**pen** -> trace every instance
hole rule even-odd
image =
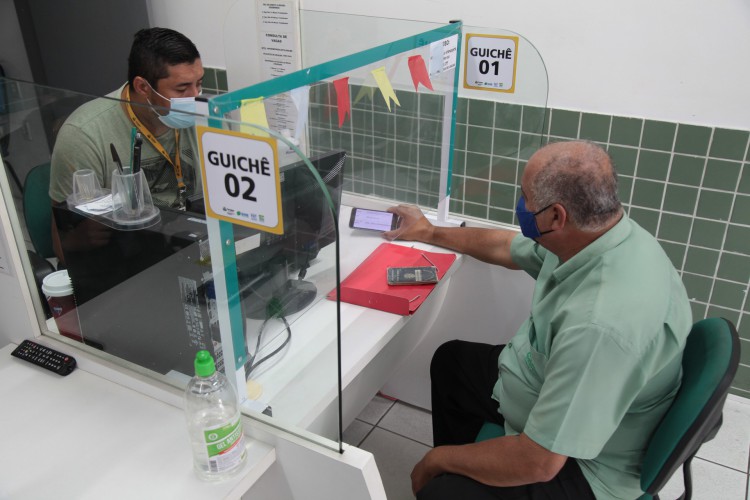
[[[134,175],[140,171],[141,149],[142,141],[142,137],[140,132],[136,133],[133,148],[133,162],[132,171]]]
[[[131,138],[129,152],[130,153],[128,166],[129,165],[132,169],[133,161],[133,148],[137,131],[137,127],[133,126],[131,129]]]
[[[123,167],[118,154],[117,153],[116,149],[113,143],[110,143],[110,148],[113,160],[116,164],[120,173],[122,174],[123,172]]]

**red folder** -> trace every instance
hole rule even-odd
[[[430,252],[410,247],[382,242],[341,284],[341,301],[403,315],[408,315],[414,312],[434,289],[435,284],[411,285],[388,285],[386,276],[388,267],[435,266],[438,270],[438,278],[441,279],[456,259],[456,254]],[[336,300],[336,289],[327,294],[329,299]]]

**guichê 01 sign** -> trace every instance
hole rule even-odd
[[[518,36],[512,36],[481,34],[467,34],[466,38],[464,59],[465,63],[464,80],[464,88],[482,90],[511,93],[515,91],[515,78],[518,54]]]

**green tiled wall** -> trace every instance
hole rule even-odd
[[[389,110],[377,87],[350,85],[351,113],[339,128],[336,94],[332,84],[322,83],[312,87],[310,97],[310,136],[311,154],[323,153],[335,148],[350,152],[344,186],[347,191],[397,200],[401,202],[436,207],[438,202],[441,156],[443,99],[435,94],[404,92],[398,94],[400,106],[393,105]]]
[[[203,90],[204,94],[215,95],[226,93],[228,90],[228,86],[227,73],[226,69],[218,68],[204,67]]]
[[[527,160],[543,143],[582,138],[599,143],[609,151],[619,174],[619,193],[628,215],[656,236],[680,273],[688,291],[695,321],[708,316],[723,316],[735,323],[740,333],[743,354],[732,392],[750,398],[750,302],[748,296],[750,277],[750,132],[645,119],[464,99],[458,99],[450,212],[515,225],[514,208],[520,193],[520,179]],[[346,190],[435,207],[438,189],[441,101],[428,93],[398,93],[402,105],[389,112],[382,100],[365,98],[353,105],[351,119],[339,130],[333,90],[328,86],[320,86],[311,94],[311,143],[320,151],[337,146],[352,152],[349,174],[345,186]],[[354,86],[351,91],[353,102],[360,91]]]

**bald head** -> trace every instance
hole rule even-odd
[[[530,158],[524,175],[535,206],[542,207],[558,202],[564,206],[572,223],[583,231],[598,231],[620,216],[621,208],[617,190],[617,176],[609,156],[602,148],[593,143],[582,141],[552,143],[540,149]]]

